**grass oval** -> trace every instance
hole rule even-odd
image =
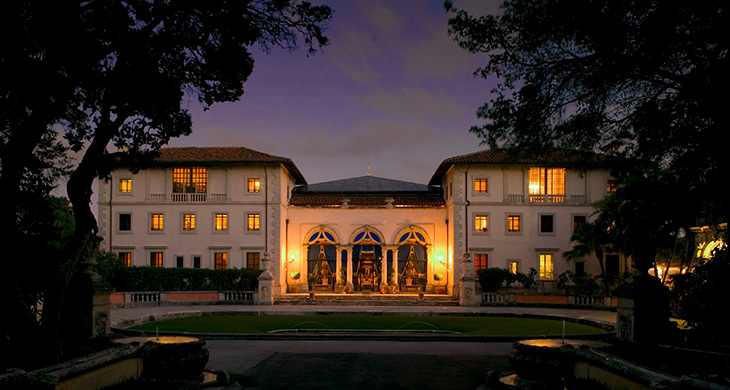
[[[157,329],[161,331],[203,333],[226,333],[257,334],[284,329],[348,329],[383,330],[412,329],[416,323],[427,323],[414,327],[423,329],[435,329],[456,332],[467,335],[500,335],[523,336],[560,335],[563,331],[563,322],[559,320],[513,317],[486,316],[482,317],[460,316],[413,316],[389,315],[385,316],[363,315],[267,315],[263,316],[243,315],[212,315],[209,316],[190,317],[153,322],[132,327],[135,330],[153,331]],[[606,333],[604,329],[572,322],[566,322],[565,335]]]

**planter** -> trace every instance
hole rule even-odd
[[[419,292],[418,294],[419,298],[419,300],[423,300],[424,296],[424,293],[423,292]]]
[[[395,293],[397,289],[397,285],[392,285],[388,286],[390,293]]]
[[[380,289],[382,294],[387,294],[389,290],[387,287],[381,287],[381,289]]]
[[[338,285],[338,290],[340,293],[344,293],[346,289],[346,286],[344,285]]]

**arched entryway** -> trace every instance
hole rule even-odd
[[[311,285],[314,291],[334,291],[337,280],[337,249],[336,245],[338,241],[337,235],[330,229],[324,226],[319,226],[308,233],[308,238],[305,244],[307,249],[307,283]]]
[[[399,286],[399,290],[403,292],[417,292],[424,291],[428,280],[428,236],[425,231],[415,226],[411,226],[403,229],[396,235],[397,255],[397,282]]]
[[[358,229],[354,232],[351,240],[352,246],[352,258],[354,259],[355,267],[352,280],[355,291],[378,291],[383,280],[383,252],[382,245],[384,244],[382,234],[375,229],[369,226]]]

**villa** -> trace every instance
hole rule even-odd
[[[153,164],[135,174],[128,170],[116,170],[109,180],[99,182],[99,222],[103,248],[117,254],[126,265],[161,267],[225,268],[259,268],[270,262],[272,300],[311,282],[313,290],[335,292],[340,284],[356,293],[378,291],[389,284],[398,292],[427,292],[455,296],[466,305],[475,303],[474,278],[479,268],[497,267],[525,273],[534,268],[540,285],[549,292],[557,276],[564,271],[600,273],[596,260],[566,261],[561,254],[573,248],[570,238],[573,230],[593,217],[594,204],[616,188],[613,180],[598,154],[583,160],[578,170],[576,154],[558,150],[545,156],[532,156],[505,150],[485,150],[446,159],[439,164],[427,185],[369,176],[309,184],[292,160],[240,147],[164,148]],[[606,272],[619,274],[629,267],[623,255],[609,254],[606,258]]]

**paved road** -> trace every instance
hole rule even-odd
[[[206,342],[211,355],[207,368],[227,371],[232,377],[231,389],[325,389],[334,388],[361,389],[385,388],[390,389],[458,389],[473,390],[482,385],[489,370],[510,371],[508,356],[512,349],[512,343],[436,342],[365,341],[264,341],[214,340]]]

